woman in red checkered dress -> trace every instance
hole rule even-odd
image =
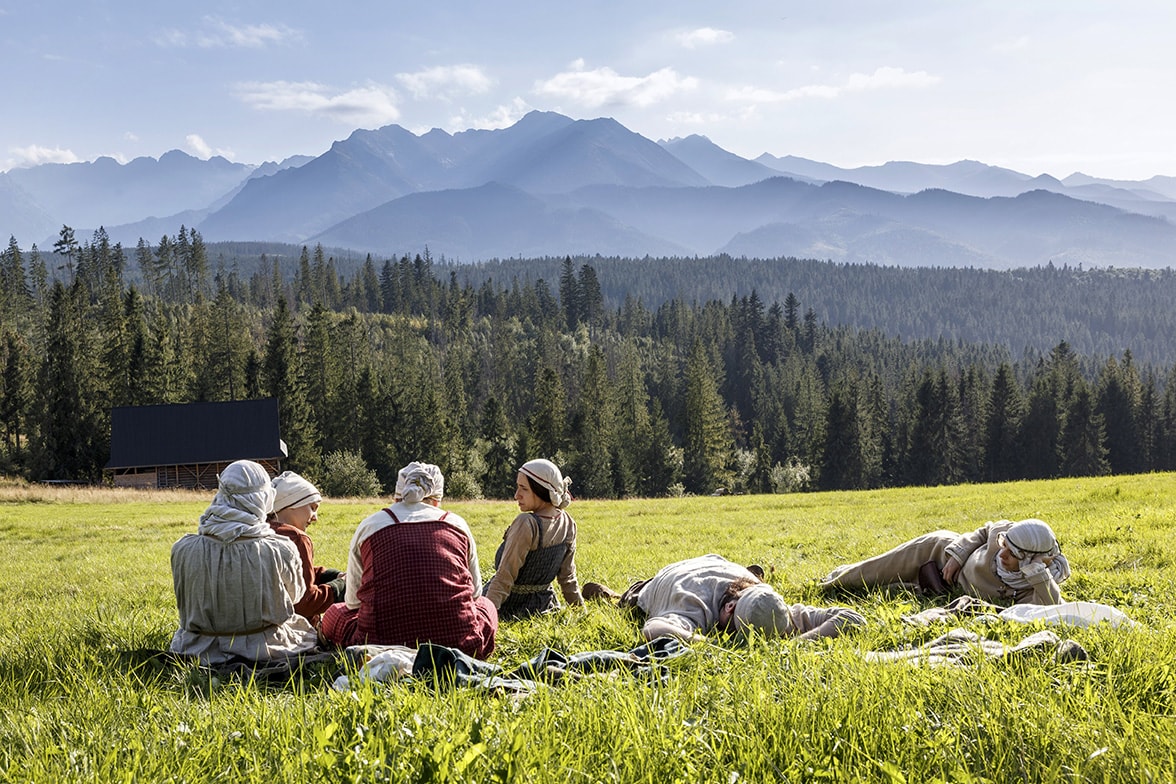
[[[475,658],[486,658],[494,649],[498,618],[495,606],[480,594],[481,580],[475,543],[466,520],[440,508],[445,481],[438,466],[414,462],[399,471],[394,504],[362,520],[353,538],[349,552],[345,601],[331,606],[323,615],[321,634],[336,645],[377,644],[415,646],[425,642],[456,648]]]

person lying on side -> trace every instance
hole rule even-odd
[[[1016,522],[1002,520],[988,523],[971,533],[961,534],[945,530],[934,531],[899,545],[891,550],[860,562],[838,566],[819,582],[827,592],[896,585],[922,589],[930,593],[940,593],[954,587],[985,601],[1050,605],[1062,603],[1060,584],[1070,577],[1069,565],[1051,528],[1040,519],[1026,519]],[[936,585],[937,577],[942,579],[943,586]]]

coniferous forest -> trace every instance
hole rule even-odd
[[[1038,269],[1004,272],[852,266],[792,259],[517,259],[469,266],[433,261],[426,250],[387,258],[337,259],[319,246],[284,255],[227,243],[211,251],[193,229],[127,250],[99,230],[84,244],[65,226],[51,251],[23,250],[14,237],[0,256],[0,473],[34,479],[101,481],[108,454],[112,406],[278,397],[289,466],[327,488],[333,473],[357,468],[390,489],[397,469],[414,458],[437,463],[446,472],[450,496],[503,498],[511,494],[517,465],[529,458],[547,456],[565,468],[579,497],[848,489],[1123,473],[1176,469],[1176,394],[1171,355],[1175,275],[1163,272]]]

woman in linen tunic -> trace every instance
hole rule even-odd
[[[933,561],[940,570],[945,583],[986,601],[1054,605],[1062,602],[1059,585],[1071,576],[1069,567],[1051,528],[1039,519],[1027,519],[1016,522],[1002,520],[988,523],[973,532],[961,534],[945,530],[934,531],[899,545],[891,550],[860,562],[839,566],[821,580],[821,587],[828,591],[857,589],[896,585],[914,588],[918,585],[920,568]]]
[[[551,585],[552,581],[558,579],[564,600],[570,605],[583,605],[583,598],[579,589],[575,567],[576,523],[565,510],[573,498],[568,490],[571,483],[551,461],[539,459],[524,463],[517,475],[515,499],[521,512],[507,529],[495,557],[496,572],[485,588],[484,594],[498,608],[500,620],[511,620],[556,609],[559,605]]]
[[[265,660],[313,650],[317,642],[317,633],[308,620],[295,612],[294,605],[305,591],[301,560],[292,541],[276,533],[265,521],[272,508],[274,493],[267,470],[253,461],[236,461],[219,474],[219,491],[200,519],[197,533],[185,535],[172,546],[171,565],[180,624],[170,644],[171,652],[199,657],[203,663],[216,664],[236,659]]]

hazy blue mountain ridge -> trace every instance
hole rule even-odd
[[[452,260],[546,256],[548,247],[560,247],[572,254],[626,255],[633,246],[650,247],[659,255],[678,255],[688,252],[683,246],[645,235],[596,209],[554,206],[515,187],[495,182],[474,188],[420,193],[397,199],[341,223],[308,240],[325,246],[344,247],[386,256],[418,253],[425,247]]]
[[[577,121],[553,112],[531,112],[506,129],[415,134],[395,125],[354,132],[317,157],[253,167],[214,158],[204,162],[177,151],[124,164],[106,158],[87,164],[53,164],[10,171],[0,183],[0,232],[16,236],[22,245],[51,242],[62,223],[74,227],[80,240],[101,224],[113,240],[132,247],[140,236],[152,242],[183,224],[198,229],[206,241],[317,242],[382,255],[414,251],[427,243],[434,255],[473,260],[506,256],[596,253],[630,256],[720,253],[770,258],[788,256],[886,264],[1001,267],[1065,262],[1099,266],[1169,267],[1175,246],[1176,178],[1158,176],[1142,182],[1117,182],[1073,174],[1061,181],[1050,175],[1032,176],[970,160],[943,165],[896,162],[850,170],[793,156],[743,159],[698,135],[654,143],[610,118]]]
[[[38,203],[37,199],[10,177],[8,173],[0,173],[0,230],[5,229],[3,241],[6,248],[8,236],[17,238],[25,248],[58,230],[60,226],[53,215]]]
[[[166,217],[185,210],[204,208],[235,188],[248,177],[255,167],[231,162],[217,155],[204,161],[174,149],[157,159],[141,157],[122,164],[110,157],[101,157],[90,163],[44,164],[36,167],[10,170],[8,176],[36,199],[51,215],[77,229],[92,229],[137,221],[147,217]],[[28,242],[42,240],[38,235],[29,238]]]
[[[756,161],[748,160],[723,149],[702,135],[692,135],[684,138],[677,138],[658,142],[662,147],[706,178],[711,184],[732,187],[751,184],[775,176],[779,176],[779,171]]]

